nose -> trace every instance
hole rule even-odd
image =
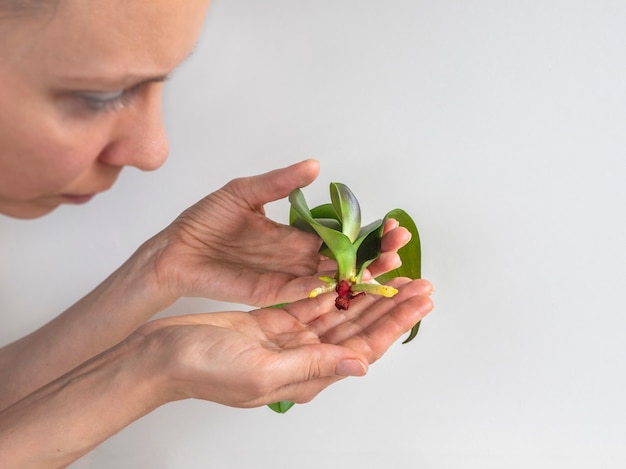
[[[108,144],[100,153],[99,160],[106,164],[114,166],[132,166],[145,171],[151,171],[160,167],[165,161],[169,153],[169,146],[163,123],[162,112],[162,83],[152,83],[145,85],[146,89],[125,109],[121,111]]]

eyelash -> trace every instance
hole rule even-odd
[[[125,107],[131,102],[139,87],[138,85],[121,91],[109,92],[83,92],[79,94],[80,97],[89,111],[96,113],[104,113],[119,110]],[[115,95],[112,97],[107,97],[107,95]]]

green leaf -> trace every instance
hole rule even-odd
[[[311,209],[311,214],[316,221],[325,226],[340,232],[341,230],[341,224],[331,204],[325,204],[330,208],[330,212],[326,210],[319,210],[322,206]],[[289,224],[294,227],[306,232],[312,233],[318,236],[316,231],[307,220],[300,216],[296,210],[291,206],[289,217]],[[334,260],[334,255],[324,242],[319,249],[319,253]]]
[[[383,220],[379,219],[365,226],[360,229],[358,237],[354,244],[358,248],[367,237],[373,234],[379,238],[381,238],[382,234]],[[375,233],[376,230],[379,230],[379,233]]]
[[[339,215],[336,211],[332,204],[328,203],[312,208],[310,211],[313,218],[318,219],[333,219],[341,223],[341,219]]]
[[[420,321],[413,326],[410,332],[408,337],[402,343],[402,344],[406,344],[413,340],[417,335],[420,327],[421,321]]]
[[[390,218],[397,220],[399,224],[408,230],[412,236],[410,242],[397,251],[402,261],[402,266],[378,277],[377,281],[381,283],[386,283],[393,278],[398,277],[407,277],[413,279],[421,278],[421,246],[419,233],[415,224],[411,217],[403,209],[394,209],[385,216],[385,221]]]
[[[397,277],[407,277],[413,279],[421,278],[421,244],[418,230],[412,218],[403,209],[394,209],[386,215],[385,220],[392,218],[398,221],[400,225],[406,228],[412,235],[411,240],[402,248],[398,252],[403,264],[399,268],[382,275],[377,278],[377,282],[386,283],[391,279]],[[407,339],[403,340],[403,345],[414,339],[419,330],[420,322],[413,326]]]
[[[294,406],[295,403],[290,401],[281,401],[276,403],[268,404],[268,407],[278,413],[286,413],[290,408]]]
[[[354,244],[359,234],[361,222],[361,213],[358,201],[350,189],[345,185],[341,183],[330,183],[330,192],[332,204],[342,223],[342,231],[350,240]]]
[[[342,231],[341,226],[341,222],[339,217],[331,204],[326,204],[310,209],[310,213],[311,217],[327,227],[331,227],[340,232]],[[314,232],[306,220],[299,213],[293,206],[290,208],[289,219],[289,224],[305,231]],[[301,225],[306,223],[306,226]]]
[[[357,251],[357,258],[356,263],[357,277],[360,282],[363,271],[370,264],[381,254],[381,238],[382,234],[383,220],[378,220],[361,229],[359,236],[355,244]]]
[[[297,189],[290,194],[289,199],[292,207],[317,233],[334,255],[336,261],[338,266],[338,275],[339,279],[349,278],[357,274],[354,269],[356,262],[356,250],[349,238],[342,233],[327,227],[323,225],[313,218],[301,190]]]
[[[317,234],[316,232],[310,224],[307,219],[301,216],[292,206],[290,209],[290,219],[289,224],[294,227],[306,232]]]

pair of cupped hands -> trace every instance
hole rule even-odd
[[[335,262],[319,256],[320,238],[265,217],[264,204],[287,197],[293,189],[307,186],[318,176],[318,161],[308,160],[288,167],[257,176],[235,179],[182,213],[174,222],[150,241],[152,271],[161,290],[171,303],[181,297],[203,297],[261,307],[249,312],[221,312],[161,318],[145,323],[127,340],[141,338],[157,356],[169,379],[167,400],[201,398],[236,407],[252,407],[279,401],[308,402],[327,386],[346,376],[361,376],[400,337],[432,309],[431,285],[428,281],[397,278],[391,282],[400,292],[391,299],[368,295],[359,297],[347,311],[337,311],[333,293],[307,299],[308,293],[320,284],[319,275],[333,275]],[[369,268],[368,277],[375,277],[399,266],[397,251],[410,240],[410,233],[390,219],[384,229],[381,255]]]

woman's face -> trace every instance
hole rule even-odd
[[[209,0],[145,0],[127,1],[91,0],[60,0],[55,8],[0,13],[0,178],[0,212],[14,217],[31,218],[44,215],[63,203],[82,203],[111,187],[123,167],[129,165],[144,170],[153,170],[161,166],[168,154],[168,146],[162,123],[161,95],[164,78],[191,52],[201,30]]]

